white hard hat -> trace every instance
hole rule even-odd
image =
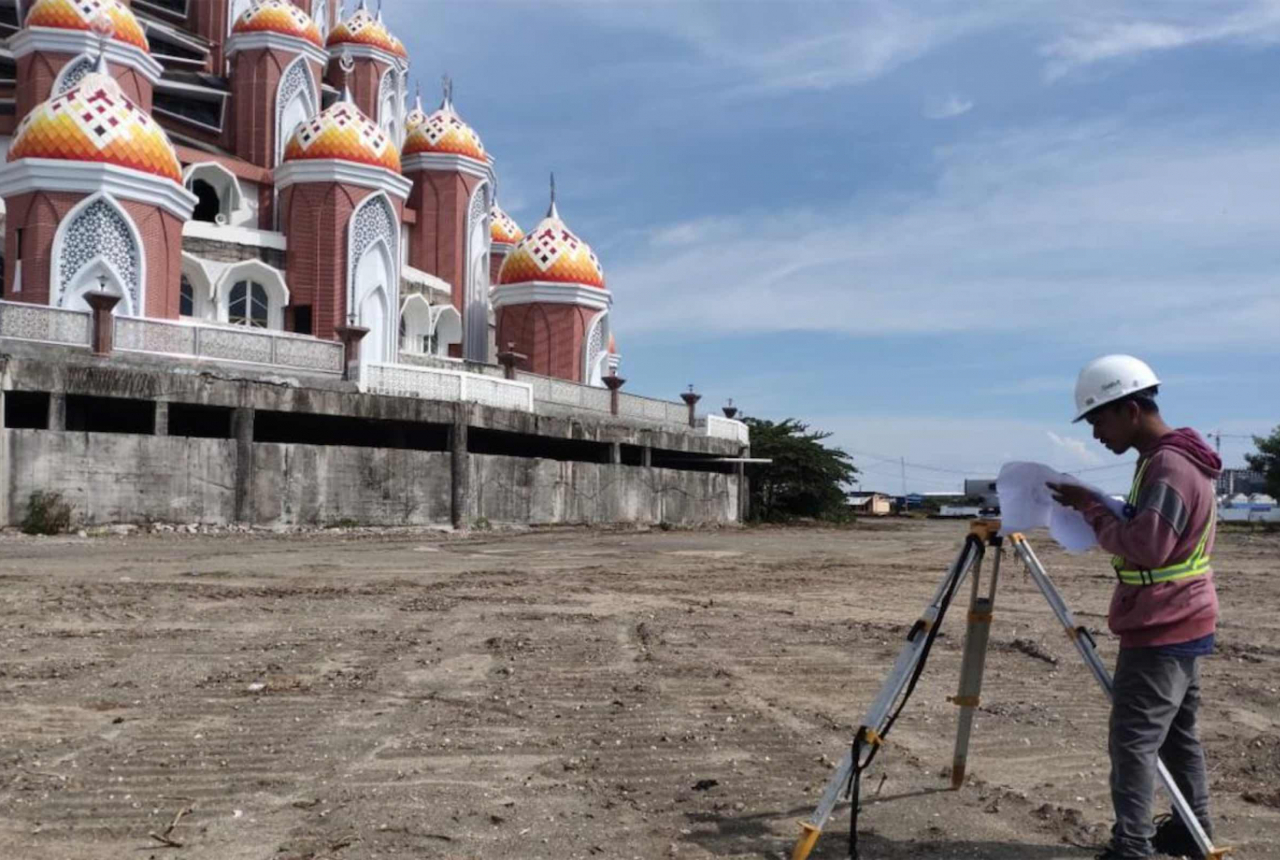
[[[1150,366],[1141,360],[1129,355],[1116,354],[1098,358],[1086,365],[1080,372],[1075,389],[1075,400],[1077,412],[1076,422],[1082,420],[1089,412],[1105,404],[1160,384],[1159,380]]]

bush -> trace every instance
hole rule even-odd
[[[55,535],[70,531],[72,517],[72,506],[64,500],[61,493],[36,491],[29,496],[27,513],[21,524],[22,531],[29,535]]]

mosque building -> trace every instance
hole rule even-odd
[[[236,327],[343,344],[368,367],[454,360],[494,365],[500,353],[516,355],[527,372],[597,387],[618,368],[611,318],[612,297],[597,255],[561,218],[554,192],[547,216],[526,234],[499,206],[496,161],[455,104],[449,82],[436,111],[408,98],[409,57],[403,44],[362,0],[349,15],[333,0],[0,0],[0,36],[7,39],[12,69],[0,78],[0,97],[14,106],[0,115],[0,184],[4,221],[2,301],[86,312],[99,295],[112,296],[114,316],[195,326]],[[304,350],[298,337],[281,340]]]

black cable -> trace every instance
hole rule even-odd
[[[952,571],[950,581],[939,604],[938,614],[927,633],[927,637],[910,680],[896,708],[886,722],[875,743],[870,745],[870,750],[865,761],[860,761],[862,747],[867,745],[867,726],[860,726],[853,740],[852,753],[852,768],[848,790],[851,800],[849,850],[850,860],[859,860],[858,837],[858,820],[860,809],[860,793],[862,772],[871,765],[888,733],[896,722],[913,693],[925,667],[928,657],[959,584],[962,572],[969,566],[963,563],[971,547],[976,553],[975,562],[981,559],[985,553],[982,539],[971,532],[966,538],[960,561]],[[912,641],[919,631],[922,622],[918,620],[907,636],[907,641]]]

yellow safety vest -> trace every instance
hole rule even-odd
[[[1200,539],[1189,558],[1182,562],[1153,570],[1129,569],[1125,568],[1125,559],[1120,556],[1113,556],[1112,563],[1120,582],[1127,584],[1148,585],[1185,579],[1205,574],[1210,568],[1210,556],[1207,552],[1207,545],[1217,516],[1211,515]],[[1146,460],[1140,467],[1136,473],[1128,498],[1128,506],[1136,506],[1140,494],[1143,477],[1150,460]]]

